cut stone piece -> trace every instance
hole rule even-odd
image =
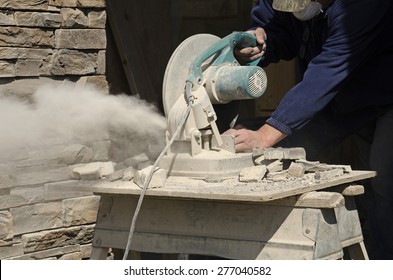
[[[166,170],[160,168],[156,168],[149,183],[148,188],[152,189],[153,188],[160,188],[164,187],[167,176],[167,174]],[[136,172],[135,174],[134,181],[139,187],[143,188],[146,181],[153,167],[154,166],[150,166]]]
[[[265,175],[267,171],[267,169],[265,165],[258,165],[260,166],[256,166],[248,167],[242,170],[239,175],[239,181],[242,182],[261,182]]]

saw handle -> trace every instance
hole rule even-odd
[[[257,42],[256,37],[252,34],[245,32],[233,32],[220,40],[214,44],[197,57],[190,66],[189,71],[189,75],[187,81],[192,83],[192,89],[194,90],[202,85],[203,79],[202,71],[201,67],[204,62],[214,55],[218,55],[216,59],[213,60],[211,64],[212,66],[221,64],[226,62],[229,63],[238,63],[234,55],[234,51],[236,47],[253,47],[257,46]],[[253,61],[245,64],[251,66],[256,66],[259,62],[261,58]]]

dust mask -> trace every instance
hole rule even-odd
[[[322,9],[322,5],[318,2],[310,2],[304,9],[299,11],[293,12],[293,15],[298,19],[302,21],[306,21],[311,19],[319,14],[323,11]]]

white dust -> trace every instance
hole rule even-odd
[[[31,100],[21,100],[14,98],[4,97],[0,98],[0,161],[12,161],[15,157],[20,156],[21,152],[31,149],[44,149],[48,146],[62,144],[85,144],[94,141],[109,140],[116,144],[118,148],[117,152],[123,156],[141,153],[145,151],[148,145],[163,145],[166,122],[164,117],[151,105],[136,97],[123,95],[107,95],[92,87],[81,87],[71,83],[60,85],[48,85],[41,87],[36,91]]]

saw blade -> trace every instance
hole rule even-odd
[[[221,38],[211,34],[196,34],[183,41],[176,49],[172,55],[167,65],[164,77],[163,86],[163,102],[164,112],[167,118],[170,111],[175,104],[179,97],[183,95],[186,81],[189,75],[189,67],[198,56]]]

